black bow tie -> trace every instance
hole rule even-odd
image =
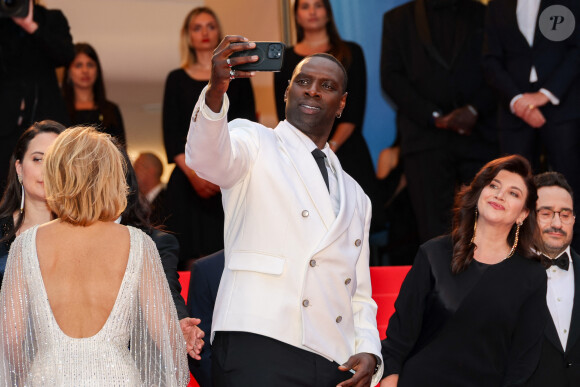
[[[569,257],[567,253],[564,253],[555,259],[548,259],[546,260],[547,264],[547,268],[551,267],[551,266],[555,265],[562,269],[567,271],[569,268]]]

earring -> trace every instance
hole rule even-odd
[[[341,118],[342,112],[341,112],[337,114],[336,117],[337,118]]]
[[[23,180],[21,175],[18,175],[18,180],[21,185],[21,198],[20,213],[22,214],[24,209],[25,193],[24,191]]]
[[[473,235],[470,241],[470,245],[474,243],[474,241],[476,233],[477,226],[478,212],[477,208],[475,208],[475,219],[474,226]]]
[[[510,251],[510,252],[506,258],[506,259],[512,257],[515,252],[518,242],[519,238],[519,234],[520,228],[523,223],[524,222],[518,222],[517,224],[515,236],[514,241],[514,243]]]

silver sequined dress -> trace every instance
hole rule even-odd
[[[189,380],[185,345],[176,312],[155,245],[149,237],[138,229],[129,227],[131,244],[127,266],[116,301],[106,322],[98,333],[89,338],[71,338],[61,331],[53,315],[41,275],[36,249],[36,226],[18,237],[12,245],[0,298],[0,386],[186,386]]]

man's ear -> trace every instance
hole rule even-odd
[[[346,105],[346,101],[348,93],[346,91],[341,98],[339,105],[339,109],[337,112],[336,116],[339,117],[341,116],[344,109]]]

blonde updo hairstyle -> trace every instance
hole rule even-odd
[[[88,226],[98,221],[114,221],[120,216],[127,204],[128,189],[125,176],[126,165],[123,157],[109,135],[98,131],[94,128],[89,126],[79,126],[66,129],[48,149],[43,162],[43,168],[45,191],[48,205],[52,212],[60,219],[73,225]]]

